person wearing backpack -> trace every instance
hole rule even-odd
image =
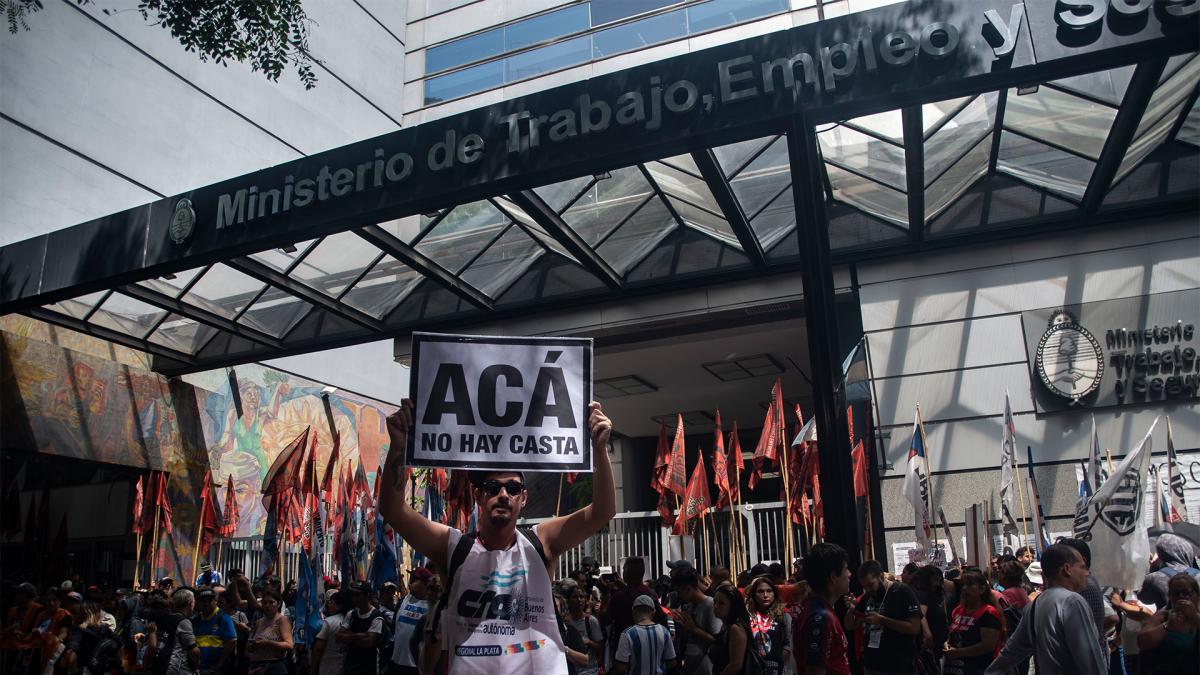
[[[405,400],[399,410],[387,419],[390,444],[380,490],[379,510],[400,536],[447,573],[440,627],[450,675],[492,675],[533,672],[539,675],[565,674],[567,666],[563,640],[555,619],[550,575],[560,555],[580,544],[609,523],[616,511],[615,485],[608,457],[608,443],[613,425],[594,401],[587,409],[594,467],[592,503],[568,515],[549,519],[528,531],[516,529],[527,495],[522,473],[508,470],[483,470],[469,472],[478,515],[478,532],[465,533],[425,518],[408,504],[404,496],[409,482],[403,459],[413,420],[412,401]]]
[[[191,675],[196,672],[200,656],[189,617],[194,609],[194,597],[190,589],[180,588],[171,595],[170,611],[165,611],[164,603],[154,601],[150,606],[151,612],[146,623],[147,661],[150,665],[153,675]]]
[[[334,639],[343,645],[346,651],[345,664],[343,670],[344,675],[378,675],[378,646],[384,630],[385,617],[382,611],[371,604],[371,590],[367,582],[356,582],[349,585],[350,601],[353,608],[347,613]]]

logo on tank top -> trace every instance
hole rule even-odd
[[[477,620],[497,620],[512,624],[521,625],[536,622],[531,615],[544,613],[544,607],[531,604],[526,585],[527,570],[513,567],[505,571],[496,571],[478,577],[480,581],[475,587],[465,589],[460,593],[456,607],[456,612],[460,617]],[[509,630],[505,631],[489,630],[482,632],[513,634],[512,625],[499,626]]]

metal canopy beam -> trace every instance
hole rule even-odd
[[[368,225],[356,231],[359,236],[373,245],[390,254],[423,276],[432,280],[459,297],[478,308],[490,312],[495,312],[494,303],[488,296],[469,284],[463,281],[414,248],[408,245],[378,225]]]
[[[507,198],[521,209],[561,245],[585,267],[611,289],[620,291],[624,286],[621,276],[563,220],[541,197],[531,190],[524,190],[510,193]]]
[[[198,361],[190,355],[167,348],[147,340],[139,339],[114,330],[92,324],[78,319],[40,308],[31,308],[25,312],[28,316],[102,339],[124,345],[131,348],[185,363],[192,366],[198,365]]]
[[[924,136],[923,129],[923,111],[919,105],[902,108],[902,130],[904,139],[907,204],[910,239],[915,242],[923,241],[925,234]]]
[[[744,252],[756,268],[763,268],[767,265],[766,255],[729,183],[720,167],[712,148],[691,152],[692,158],[709,188],[722,213],[736,236]]]
[[[384,331],[384,324],[370,315],[338,302],[330,297],[287,276],[254,259],[242,257],[229,260],[226,264],[248,275],[277,288],[295,297],[322,308],[335,315],[374,331]]]
[[[1137,65],[1098,159],[1080,205],[1081,212],[1085,217],[1093,215],[1098,211],[1134,138],[1137,129],[1167,63],[1167,58],[1157,58]]]
[[[183,302],[167,295],[139,285],[130,285],[119,288],[119,292],[160,308],[191,319],[217,329],[231,333],[250,341],[274,348],[282,348],[283,342],[275,337],[236,322],[204,309]]]

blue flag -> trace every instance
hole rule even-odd
[[[268,509],[263,538],[262,577],[273,575],[278,557],[278,543],[276,519],[277,518],[276,509],[272,507]]]
[[[320,572],[321,560],[324,554],[324,544],[325,535],[323,527],[324,515],[321,506],[313,504],[317,501],[310,495],[305,511],[306,522],[304,535],[309,544],[307,554],[302,556],[300,560],[293,619],[293,638],[295,642],[312,646],[322,626],[322,616],[324,588],[323,577]]]
[[[380,589],[384,583],[390,581],[394,583],[398,581],[397,566],[397,554],[394,531],[384,520],[381,514],[375,513],[376,550],[371,563],[371,570],[369,575],[370,583],[374,589]]]

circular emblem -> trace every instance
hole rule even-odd
[[[191,235],[194,229],[195,221],[195,212],[189,199],[183,198],[178,201],[175,207],[169,229],[169,234],[173,242],[180,244],[184,243]]]
[[[1107,503],[1099,511],[1099,519],[1118,535],[1123,536],[1130,534],[1138,523],[1138,516],[1141,512],[1142,487],[1140,483],[1140,477],[1137,471],[1127,471],[1123,477],[1119,486]]]
[[[1100,384],[1104,367],[1102,349],[1094,336],[1068,313],[1061,310],[1055,312],[1046,331],[1041,338],[1036,353],[1036,371],[1042,383],[1051,393],[1068,400],[1074,405],[1097,390]]]

